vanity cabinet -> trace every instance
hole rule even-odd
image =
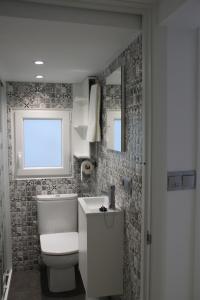
[[[100,297],[123,294],[123,212],[119,210],[102,213],[94,209],[94,210],[86,213],[79,200],[79,207],[78,211],[79,217],[79,267],[86,292],[88,297]]]

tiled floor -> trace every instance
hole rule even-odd
[[[83,295],[76,296],[72,297],[55,297],[45,296],[42,294],[40,280],[40,272],[36,270],[32,271],[19,271],[13,274],[8,300],[85,300],[85,296]]]

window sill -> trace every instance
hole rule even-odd
[[[29,180],[39,180],[48,179],[52,180],[59,179],[74,179],[75,177],[73,173],[72,175],[60,176],[46,176],[34,177],[32,176],[28,177],[30,176],[17,177],[13,177],[13,180],[19,181],[22,180],[20,181]]]

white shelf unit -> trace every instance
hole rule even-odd
[[[73,85],[73,101],[72,122],[72,126],[73,148],[73,155],[76,157],[81,159],[86,158],[90,158],[90,143],[86,140],[88,125],[88,120],[89,98],[89,80],[88,78],[83,81],[83,82],[76,84]]]
[[[75,124],[74,128],[78,133],[79,135],[83,140],[86,139],[87,132],[88,126],[86,125],[78,125],[76,126]]]
[[[90,159],[90,156],[86,155],[88,154],[74,152],[74,157],[75,157],[79,159]]]

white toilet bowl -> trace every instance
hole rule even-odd
[[[42,259],[48,269],[48,277],[49,287],[50,291],[55,292],[59,292],[73,290],[75,287],[75,271],[74,267],[78,262],[78,232],[65,232],[67,233],[62,233],[46,234],[40,235],[40,240],[42,256]]]
[[[58,195],[36,195],[38,212],[38,222],[39,228],[42,259],[47,268],[49,290],[53,292],[62,292],[72,290],[76,287],[75,280],[75,266],[78,262],[78,238],[77,213],[78,215],[77,206],[77,194],[62,194]]]

